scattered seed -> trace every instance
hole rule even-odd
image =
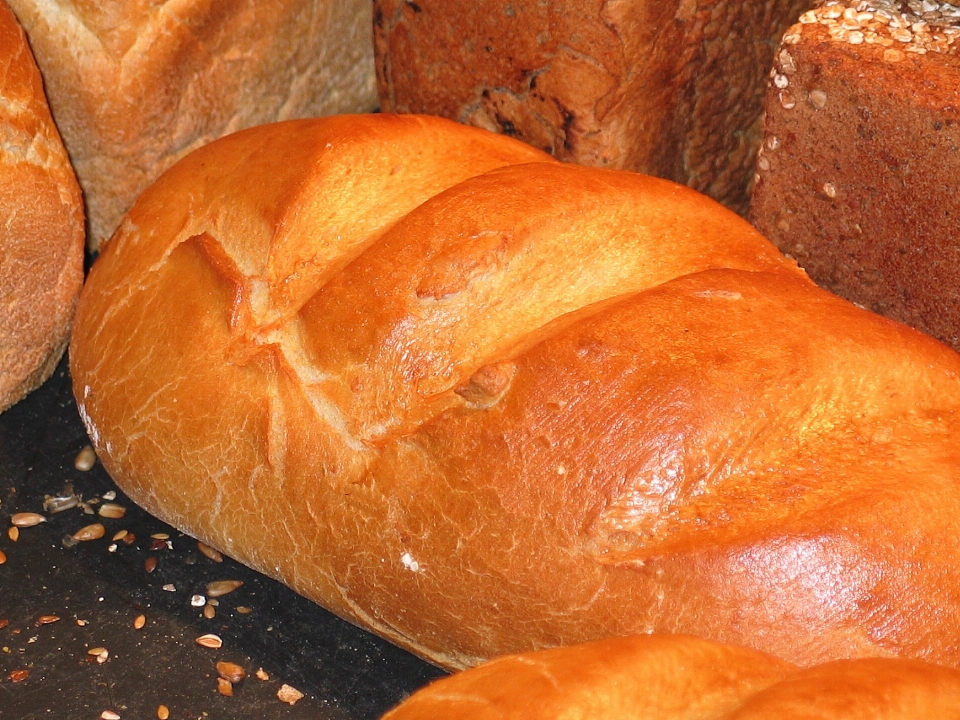
[[[98,663],[101,664],[107,661],[109,657],[109,651],[103,647],[88,648],[87,655],[95,658]]]
[[[207,648],[217,649],[222,647],[222,639],[218,636],[214,634],[205,634],[196,639],[197,644]]]
[[[167,720],[170,716],[170,712],[168,707],[162,704],[157,707],[157,716],[158,720]]]
[[[155,533],[150,537],[156,540],[160,540],[164,541],[170,538],[169,534],[165,533]]]
[[[38,513],[28,512],[22,512],[20,513],[16,513],[11,516],[11,522],[14,527],[23,528],[35,526],[46,521],[46,517]]]
[[[259,669],[255,672],[255,676],[262,681],[266,681],[270,679],[269,674],[262,668],[257,668]]]
[[[811,103],[816,109],[821,109],[826,106],[827,98],[827,94],[822,90],[816,89],[811,91],[808,96]]]
[[[17,683],[21,682],[24,680],[26,680],[30,673],[30,670],[26,669],[19,669],[11,672],[8,677],[12,682]]]
[[[304,697],[302,693],[288,684],[283,684],[277,693],[277,697],[283,702],[293,705]]]
[[[176,588],[174,584],[170,583],[162,585],[162,590],[169,592],[176,592]]]
[[[129,545],[133,544],[136,540],[136,534],[127,532],[124,536],[123,534],[122,540],[125,544]]]
[[[116,499],[117,492],[111,490],[103,493],[103,500],[108,501],[112,501]]]
[[[149,549],[152,551],[163,549],[166,547],[166,541],[161,539],[153,539]]]
[[[221,553],[215,549],[199,541],[197,545],[199,551],[210,560],[219,563],[223,562],[223,557]]]
[[[222,695],[229,697],[233,696],[233,685],[228,681],[221,677],[217,677],[217,682],[218,692]]]
[[[106,503],[100,506],[98,513],[101,516],[112,519],[118,519],[124,517],[126,513],[126,508],[120,505],[113,503]]]
[[[102,720],[121,720],[121,716],[115,712],[108,710],[106,710],[101,713],[100,718]]]
[[[75,532],[72,537],[79,542],[90,541],[102,538],[105,534],[105,527],[99,523],[95,523],[86,526]]]
[[[38,627],[42,625],[52,624],[58,622],[60,619],[60,617],[53,615],[44,615],[39,617],[35,622],[35,626]]]
[[[72,487],[68,484],[61,495],[57,496],[46,495],[43,504],[44,511],[54,514],[74,508],[80,505],[80,497],[73,492]]]
[[[134,619],[133,624],[134,629],[140,630],[145,626],[146,620],[145,615],[141,614]]]
[[[253,612],[253,608],[246,606],[238,606],[235,611],[240,614],[249,614]]]
[[[7,557],[5,553],[1,550],[0,551],[0,565],[5,564],[7,560]]]
[[[128,530],[123,529],[118,531],[113,535],[112,540],[113,542],[119,541],[125,539],[128,534]]]
[[[203,607],[206,603],[206,599],[203,595],[195,594],[190,598],[190,603],[192,607]]]
[[[232,592],[244,584],[242,581],[234,580],[222,580],[209,583],[207,586],[207,595],[212,598],[216,598]]]
[[[216,664],[217,671],[222,678],[234,684],[241,682],[246,676],[246,671],[241,665],[226,661],[221,661]]]
[[[209,619],[213,619],[216,615],[216,608],[212,605],[208,604],[204,606],[202,614],[204,618]]]
[[[831,198],[835,198],[837,194],[836,186],[833,183],[827,182],[823,184],[823,190],[827,197]]]
[[[19,527],[12,526],[8,528],[7,534],[9,538],[12,542],[18,542],[20,532]]]
[[[146,573],[152,573],[155,569],[157,565],[157,558],[154,556],[149,556],[145,561],[144,565]]]
[[[91,470],[94,466],[96,462],[96,454],[91,445],[86,445],[77,455],[74,461],[74,466],[78,471],[85,472]]]
[[[9,620],[4,618],[0,620],[0,629],[2,629],[8,626],[9,624]]]

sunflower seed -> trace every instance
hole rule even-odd
[[[79,542],[91,541],[102,538],[105,534],[105,527],[99,523],[95,523],[86,526],[75,532],[72,537]]]
[[[207,648],[217,649],[222,647],[222,639],[218,636],[214,634],[205,634],[196,639],[197,644]]]
[[[37,513],[29,512],[22,512],[20,513],[16,513],[11,516],[11,524],[15,527],[22,528],[35,526],[46,521],[46,517]]]
[[[85,472],[91,470],[94,466],[96,462],[96,454],[91,445],[87,445],[83,448],[82,448],[75,458],[74,462],[74,466],[78,471]]]
[[[207,595],[212,598],[216,598],[232,592],[244,584],[242,581],[232,580],[213,581],[207,585]]]

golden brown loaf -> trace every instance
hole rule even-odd
[[[609,639],[581,645],[503,657],[476,668],[434,682],[385,715],[383,720],[553,720],[560,718],[588,718],[592,720],[873,720],[954,720],[960,716],[960,671],[914,660],[883,658],[839,660],[803,670],[763,653],[686,636],[654,635]]]
[[[495,655],[634,632],[682,632],[756,648],[804,664],[842,657],[900,654],[960,666],[960,445],[960,356],[927,336],[858,308],[818,288],[745,221],[689,188],[631,173],[561,164],[517,141],[436,118],[378,115],[276,124],[238,133],[189,155],[144,194],[95,264],[81,299],[71,358],[76,399],[104,465],[129,496],[165,520],[377,633],[447,667],[464,667]]]
[[[446,0],[374,0],[374,30],[378,91],[383,110],[438,115],[514,136],[569,162],[639,171],[687,184],[743,213],[759,138],[759,119],[767,74],[779,36],[808,6],[810,0],[755,0],[751,2],[716,0]]]
[[[84,220],[79,187],[47,106],[40,75],[22,31],[8,7],[0,0],[0,412],[16,402],[49,377],[65,350],[71,322],[83,277],[83,244]]]
[[[177,159],[207,141],[244,127],[290,118],[374,109],[375,100],[370,0],[186,0],[176,3],[141,0],[8,0],[24,27],[42,72],[53,113],[77,173],[87,204],[91,247],[108,238],[140,192]]]

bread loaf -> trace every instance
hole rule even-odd
[[[23,32],[8,7],[0,0],[0,411],[6,409],[44,381],[51,374],[64,352],[83,276],[83,214],[80,191],[46,102],[41,79]]]
[[[190,154],[143,194],[94,266],[81,300],[70,360],[77,402],[103,464],[130,497],[166,521],[350,619],[443,666],[464,667],[499,654],[642,632],[681,632],[756,648],[804,665],[840,657],[900,654],[960,666],[960,447],[960,355],[914,330],[859,309],[819,288],[745,221],[693,190],[638,174],[562,164],[518,141],[435,118],[383,114],[275,124],[235,134]]]
[[[661,720],[848,720],[855,718],[878,720],[954,720],[960,713],[960,674],[955,670],[913,660],[883,658],[834,661],[803,670],[766,654],[689,637],[656,635],[603,640],[576,646],[504,657],[429,685],[384,716],[383,720],[493,720],[551,720],[562,718]]]
[[[371,110],[376,106],[369,0],[187,0],[161,3],[138,0],[8,0],[27,32],[45,81],[53,113],[77,173],[87,206],[91,248],[110,235],[139,193],[178,158],[215,137],[252,125],[296,117]]]
[[[438,115],[515,136],[570,162],[645,172],[689,185],[744,213],[759,139],[759,120],[767,73],[779,36],[808,6],[810,0],[764,0],[757,2],[710,0],[565,0],[546,3],[538,0],[417,0],[374,0],[374,30],[378,91],[383,110]]]
[[[796,260],[823,286],[872,310],[917,327],[960,349],[960,265],[955,234],[960,202],[954,188],[960,168],[960,7],[946,3],[844,0],[820,4],[786,33],[774,67],[766,105],[763,151],[758,161],[758,180],[749,217],[762,232]]]

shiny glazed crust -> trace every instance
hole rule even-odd
[[[40,75],[20,26],[6,5],[0,0],[0,412],[41,384],[52,372],[64,352],[83,276],[84,219],[80,191],[46,102]]]
[[[564,165],[511,139],[434,118],[381,115],[283,123],[236,133],[184,158],[141,197],[95,265],[81,300],[70,360],[78,403],[103,464],[131,497],[165,520],[398,644],[447,667],[465,667],[495,655],[637,632],[682,632],[756,648],[804,665],[846,656],[901,654],[960,665],[960,560],[958,556],[960,356],[926,336],[857,308],[820,289],[743,220],[690,189],[632,173]]]
[[[594,720],[805,720],[917,720],[953,720],[960,711],[960,674],[956,670],[913,660],[881,658],[836,661],[802,669],[756,651],[685,636],[655,635],[604,640],[558,649],[508,656],[431,684],[384,716],[383,720],[422,720],[440,718],[447,720],[552,720],[556,718],[590,718]]]

